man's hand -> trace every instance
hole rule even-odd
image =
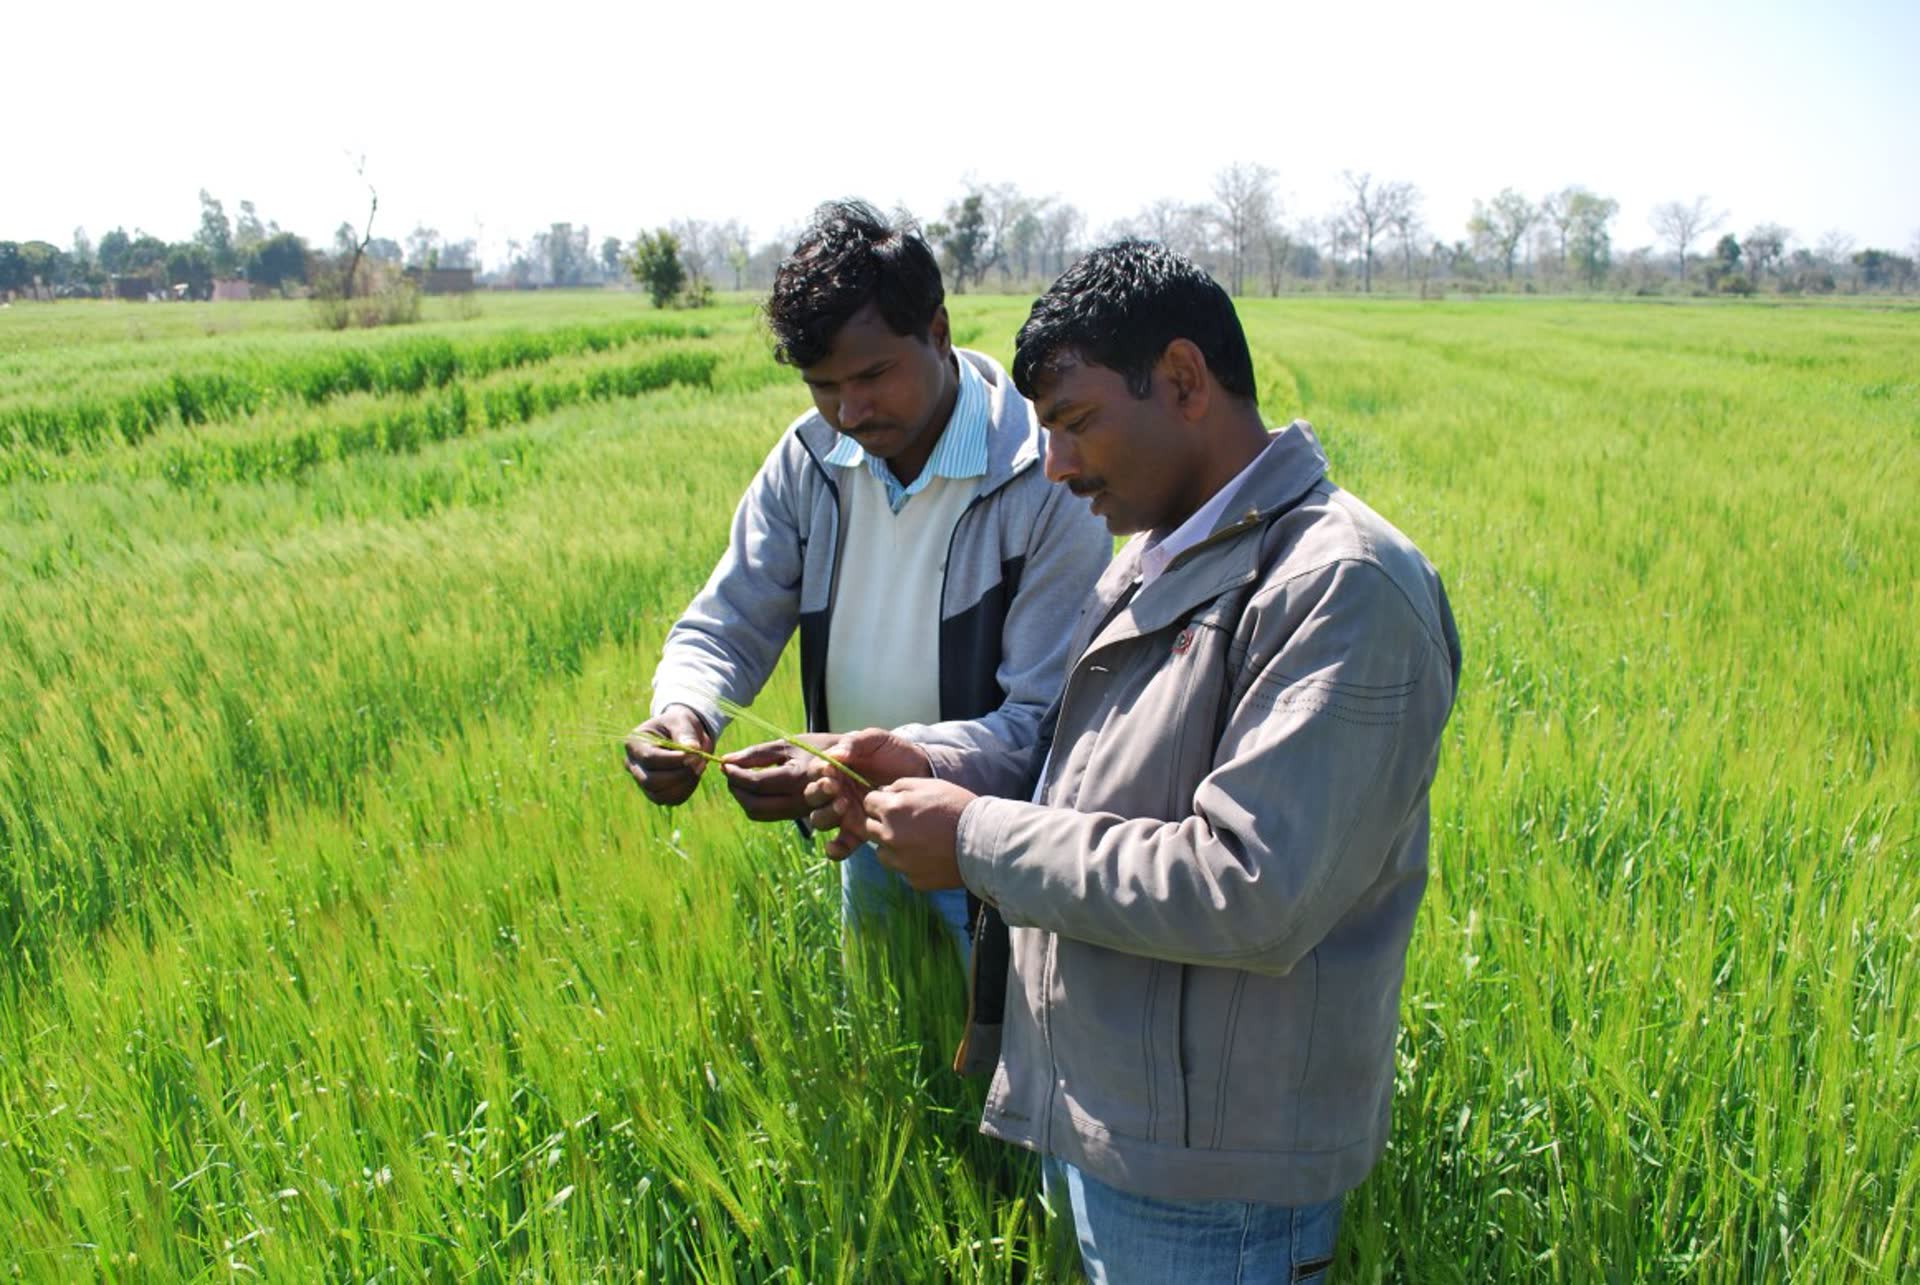
[[[771,741],[727,754],[720,763],[733,797],[749,818],[758,821],[789,821],[807,817],[810,809],[804,795],[808,782],[813,778],[815,765],[833,770],[814,756],[784,741]],[[805,734],[796,738],[817,749],[824,749],[838,740],[838,734]]]
[[[867,831],[881,864],[900,873],[916,891],[925,892],[964,887],[957,864],[956,841],[961,814],[976,795],[953,783],[928,779],[908,779],[868,793],[864,801]]]
[[[826,854],[832,860],[842,860],[868,838],[863,802],[869,789],[825,761],[815,760],[812,779],[805,792],[808,825],[820,832],[838,831],[827,843]],[[923,750],[886,729],[871,728],[843,735],[823,750],[875,786],[887,785],[902,778],[928,776],[932,768]]]
[[[714,741],[699,716],[684,705],[670,705],[661,714],[642,723],[624,743],[626,768],[649,800],[661,806],[677,806],[692,795],[706,766],[704,759],[651,745],[643,737],[647,735],[659,736],[710,753]]]

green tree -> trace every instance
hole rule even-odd
[[[101,270],[111,275],[119,275],[126,271],[128,252],[132,242],[124,228],[116,228],[101,237],[97,249],[97,260]]]
[[[1787,244],[1791,238],[1790,230],[1778,224],[1763,223],[1750,230],[1743,244],[1743,253],[1751,279],[1757,284],[1764,277],[1773,273],[1784,262]]]
[[[251,200],[242,200],[239,204],[239,216],[235,222],[233,234],[233,248],[237,257],[243,260],[272,234],[262,223]]]
[[[281,232],[267,238],[257,246],[249,257],[247,271],[249,281],[274,289],[280,289],[289,283],[304,282],[307,278],[308,249],[304,240],[294,233]]]
[[[44,241],[34,240],[20,244],[19,251],[25,277],[23,284],[30,288],[36,285],[50,287],[65,284],[69,277],[70,261],[67,255],[57,247]]]
[[[686,271],[680,259],[678,241],[667,229],[659,229],[652,233],[641,233],[627,262],[630,274],[645,286],[654,305],[663,308],[679,293],[686,281]]]
[[[1851,262],[1859,271],[1859,279],[1863,287],[1873,289],[1892,287],[1904,291],[1913,279],[1915,272],[1913,261],[1888,250],[1869,248],[1852,255]]]
[[[227,276],[235,270],[238,260],[234,247],[233,230],[221,202],[211,196],[205,189],[200,189],[199,196],[201,211],[200,225],[193,242],[206,251],[216,275]]]
[[[19,244],[11,241],[0,241],[0,295],[17,290],[23,290],[29,282],[24,259]]]
[[[203,300],[211,297],[213,280],[216,270],[213,255],[197,240],[168,247],[164,265],[167,285],[185,285],[190,298]]]
[[[166,261],[169,254],[169,246],[157,237],[136,229],[137,234],[128,246],[123,267],[123,275],[141,276],[146,278],[154,289],[162,289],[167,283]]]
[[[1752,291],[1751,282],[1740,271],[1743,253],[1740,243],[1732,233],[1726,233],[1720,238],[1704,265],[1704,273],[1709,290],[1721,292],[1748,294]]]
[[[75,227],[70,255],[72,262],[72,272],[77,281],[90,282],[95,278],[97,271],[97,256],[95,248],[84,227]]]
[[[1476,199],[1468,230],[1477,241],[1483,241],[1502,263],[1506,280],[1512,281],[1517,252],[1527,233],[1542,217],[1542,211],[1512,188],[1506,188],[1485,205]]]
[[[1589,289],[1597,289],[1611,265],[1611,246],[1609,225],[1618,212],[1618,202],[1576,187],[1563,193],[1568,224],[1568,242],[1567,253],[1570,264],[1582,274]]]
[[[936,225],[938,241],[955,273],[956,293],[965,293],[968,280],[981,281],[991,264],[984,259],[989,235],[982,194],[975,191],[947,209],[948,222]]]

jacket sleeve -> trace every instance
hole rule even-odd
[[[986,797],[969,804],[960,821],[959,868],[969,889],[997,906],[1005,920],[1137,955],[1278,974],[1290,970],[1381,878],[1401,832],[1422,813],[1453,691],[1453,660],[1446,643],[1433,637],[1387,575],[1370,564],[1343,561],[1283,588],[1304,599],[1304,608],[1264,612],[1250,642],[1248,675],[1239,676],[1209,772],[1194,793],[1192,814],[1175,822],[1092,813]]]
[[[1044,717],[1059,696],[1065,680],[1071,629],[1111,557],[1113,542],[1102,521],[1064,487],[1047,482],[1036,468],[1029,483],[1041,493],[1038,511],[1027,534],[1021,578],[1003,624],[996,682],[1006,696],[999,707],[983,717],[898,728],[899,734],[923,746],[937,762],[957,763],[955,755],[935,755],[936,746],[980,758],[972,767],[989,793],[1017,791],[1019,778],[1030,777],[1029,760]]]
[[[802,507],[797,479],[801,472],[793,453],[805,451],[790,431],[768,456],[742,498],[732,519],[728,547],[703,587],[669,632],[652,683],[651,713],[658,714],[667,704],[683,703],[697,711],[716,737],[727,721],[713,698],[718,695],[741,705],[752,704],[797,625],[803,564]]]

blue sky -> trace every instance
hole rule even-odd
[[[1735,6],[1637,0],[1605,6],[1536,4],[1232,5],[1215,0],[1058,6],[990,0],[968,6],[719,3],[675,6],[558,3],[496,10],[357,1],[281,8],[215,3],[32,7],[9,18],[20,40],[0,89],[8,137],[0,197],[0,238],[67,241],[76,225],[97,236],[118,223],[177,239],[192,232],[201,186],[320,241],[366,206],[350,157],[363,154],[383,201],[377,231],[400,238],[418,222],[493,246],[562,219],[623,237],[676,217],[741,218],[759,240],[795,226],[818,199],[854,193],[933,217],[970,177],[1073,200],[1097,229],[1158,197],[1205,200],[1213,173],[1234,160],[1269,165],[1290,216],[1319,216],[1336,205],[1345,168],[1417,184],[1433,234],[1459,239],[1474,200],[1511,185],[1534,197],[1574,182],[1621,201],[1613,239],[1621,250],[1656,241],[1647,217],[1657,202],[1706,195],[1736,233],[1772,220],[1811,244],[1830,231],[1905,251],[1920,237],[1920,3],[1868,0]]]

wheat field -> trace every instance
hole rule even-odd
[[[297,304],[17,306],[0,312],[0,1238],[0,1275],[21,1279],[1071,1280],[1037,1204],[1037,1165],[973,1132],[980,1088],[945,1071],[962,1003],[955,965],[914,935],[842,950],[833,871],[789,829],[751,826],[712,781],[683,810],[651,810],[619,768],[619,734],[639,718],[661,636],[716,559],[737,494],[805,395],[771,358],[748,303],[658,314],[629,294],[503,296],[396,331],[323,334]],[[1408,962],[1392,1147],[1346,1208],[1340,1280],[1903,1280],[1920,1273],[1920,859],[1914,821],[1920,786],[1920,311],[1558,300],[1431,302],[1318,299],[1244,302],[1265,415],[1314,421],[1341,481],[1413,537],[1446,577],[1467,657],[1435,796],[1433,876]],[[1026,300],[955,298],[956,337],[1006,360]],[[791,727],[800,720],[790,660],[756,708]]]

